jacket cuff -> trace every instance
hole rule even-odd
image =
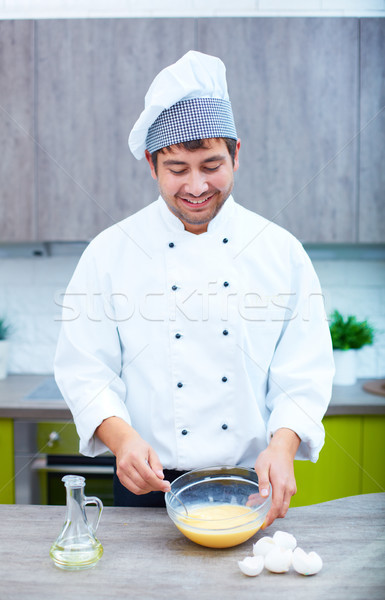
[[[107,451],[108,447],[95,435],[95,431],[100,424],[106,419],[110,417],[119,417],[130,425],[131,422],[129,414],[125,406],[112,390],[106,389],[101,392],[95,397],[91,397],[87,403],[76,413],[73,415],[80,440],[79,449],[80,453],[87,456],[94,457]]]
[[[293,430],[299,437],[301,441],[295,457],[298,460],[309,460],[316,463],[325,440],[325,431],[321,419],[314,418],[305,413],[304,409],[300,406],[291,401],[287,407],[282,406],[274,410],[271,415],[267,425],[267,444],[269,444],[271,438],[279,428],[287,428]]]

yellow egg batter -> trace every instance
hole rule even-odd
[[[206,505],[189,511],[189,517],[180,517],[180,521],[177,525],[178,529],[187,537],[193,541],[201,545],[216,548],[220,548],[231,547],[242,543],[254,535],[260,528],[261,524],[256,525],[257,514],[254,512],[253,522],[249,524],[251,508],[244,506],[228,504]]]

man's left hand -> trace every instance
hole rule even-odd
[[[263,530],[268,526],[277,518],[283,518],[286,514],[290,504],[291,498],[297,491],[294,473],[294,458],[300,443],[300,439],[296,433],[290,429],[283,428],[276,431],[270,442],[268,447],[260,453],[255,464],[255,470],[258,476],[260,495],[268,497],[270,481],[272,488],[272,506],[266,517],[265,521],[262,527]]]

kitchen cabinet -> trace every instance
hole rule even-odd
[[[63,504],[65,497],[65,493],[62,478],[65,474],[75,473],[86,477],[86,496],[98,496],[106,507],[114,505],[113,490],[113,483],[114,461],[112,453],[108,453],[96,458],[89,458],[79,454],[79,439],[74,422],[55,422],[39,422],[36,427],[36,444],[40,459],[35,466],[38,479],[38,503],[54,505]]]
[[[34,21],[0,21],[0,152],[1,156],[0,167],[0,242],[8,241],[13,242],[33,239],[35,230],[35,170],[34,159],[36,151],[34,121]]]
[[[131,155],[128,146],[128,134],[144,106],[144,95],[150,83],[160,69],[175,61],[194,45],[194,22],[190,19],[78,19],[72,20],[38,21],[37,26],[38,35],[37,46],[37,84],[39,91],[39,102],[37,106],[38,135],[45,152],[38,152],[38,238],[61,241],[88,240],[105,228],[135,212],[155,199],[158,194],[156,186],[150,176],[146,160],[139,162]],[[157,40],[155,47],[149,40]]]
[[[226,64],[230,97],[232,102],[238,134],[241,139],[240,168],[236,178],[235,195],[240,203],[288,229],[303,242],[353,242],[357,240],[356,181],[357,132],[359,36],[359,21],[355,19],[285,18],[223,19],[199,19],[198,28],[199,48],[205,52],[219,55]],[[245,48],[242,52],[235,52],[234,48]]]
[[[75,455],[79,453],[79,440],[74,423],[70,422],[41,422],[37,424],[36,433],[36,440],[37,450],[40,454],[44,453],[48,454],[63,455]]]
[[[371,493],[385,490],[385,417],[371,416],[366,416],[363,420],[362,475],[362,493]]]
[[[0,504],[11,504],[15,502],[14,485],[14,477],[15,473],[14,462],[14,442],[13,419],[0,419],[0,454],[1,458],[0,475]]]
[[[348,416],[330,416],[324,418],[325,434],[325,444],[316,463],[295,461],[295,473],[297,484],[297,494],[292,498],[291,506],[302,506],[332,500],[341,497],[366,493],[383,492],[385,488],[385,415],[350,415]]]
[[[385,192],[385,105],[385,24],[384,19],[361,19],[360,24],[361,35],[360,118],[359,209],[359,242],[383,243],[385,239],[385,204],[384,200]]]
[[[14,480],[16,502],[20,504],[62,504],[65,500],[65,489],[61,480],[65,474],[78,474],[86,478],[86,495],[100,497],[105,506],[113,505],[113,483],[114,459],[110,452],[98,458],[90,458],[79,454],[79,440],[75,426],[72,421],[38,421],[16,420],[14,424],[15,452],[15,466],[16,476]]]
[[[225,61],[237,128],[242,141],[240,170],[236,173],[235,196],[239,202],[283,226],[307,243],[381,243],[384,239],[385,218],[383,213],[385,112],[383,108],[385,28],[384,19],[331,18],[236,18],[173,19],[72,19],[0,22],[1,131],[0,198],[0,241],[87,241],[106,227],[145,206],[158,196],[156,184],[150,178],[146,161],[135,161],[127,146],[128,133],[143,107],[144,94],[156,73],[192,48],[218,55]],[[148,43],[156,39],[156,47]]]

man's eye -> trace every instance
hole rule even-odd
[[[214,167],[209,167],[207,166],[205,167],[206,171],[212,172],[218,170],[220,166],[221,165],[218,165]]]
[[[185,173],[185,172],[184,168],[183,170],[178,170],[180,171],[170,169],[170,172],[175,175],[180,175],[184,173]]]

